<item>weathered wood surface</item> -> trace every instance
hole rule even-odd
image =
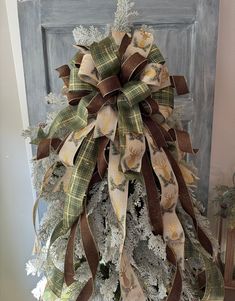
[[[207,203],[210,160],[211,138],[213,110],[214,87],[218,20],[219,0],[136,0],[135,9],[139,11],[139,16],[135,19],[136,25],[143,23],[152,25],[154,29],[157,43],[165,57],[169,67],[171,74],[181,74],[186,76],[191,92],[187,97],[177,97],[176,103],[184,105],[183,113],[184,123],[192,134],[194,145],[200,148],[200,152],[194,160],[199,171],[200,178],[198,192],[198,196],[205,204]],[[26,84],[27,97],[30,123],[34,124],[44,120],[47,109],[47,105],[43,103],[44,96],[51,91],[59,94],[61,83],[54,69],[59,66],[68,62],[74,54],[72,30],[76,25],[85,24],[96,24],[103,27],[108,23],[112,23],[115,9],[116,1],[98,0],[31,0],[18,2],[18,6]]]

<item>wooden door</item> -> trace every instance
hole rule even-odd
[[[200,180],[198,190],[198,197],[207,205],[210,156],[214,89],[216,54],[219,0],[136,0],[135,8],[140,14],[135,20],[136,25],[143,23],[151,26],[155,29],[156,42],[166,59],[171,74],[178,74],[186,76],[191,93],[189,95],[176,98],[176,103],[184,105],[183,114],[184,125],[191,133],[195,147],[199,147],[200,151],[194,160],[199,171]],[[116,0],[24,0],[18,2],[18,7],[23,55],[29,116],[30,124],[36,124],[44,120],[48,107],[43,102],[44,96],[50,92],[60,93],[61,81],[57,78],[57,74],[53,69],[68,62],[72,57],[76,50],[72,47],[73,41],[72,31],[74,27],[81,24],[86,25],[95,25],[103,27],[108,23],[112,24],[116,7]]]

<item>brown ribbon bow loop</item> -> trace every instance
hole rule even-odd
[[[171,86],[175,88],[178,95],[182,95],[187,94],[189,93],[189,89],[188,88],[187,83],[184,76],[174,75],[172,76],[170,76],[171,84]]]
[[[131,40],[131,37],[127,36],[129,35],[125,33],[122,39],[119,49],[119,56],[121,61],[122,59],[124,54],[127,48],[131,42],[132,38]]]
[[[180,150],[183,152],[192,154],[196,154],[198,151],[198,149],[194,149],[192,146],[192,143],[189,134],[185,131],[171,128],[169,131],[168,131],[171,136],[174,142],[175,141],[176,141]]]
[[[120,81],[124,84],[129,81],[135,76],[142,71],[146,65],[148,61],[147,58],[144,57],[137,52],[136,52],[126,59],[122,65],[121,66]]]
[[[106,98],[109,96],[113,95],[118,92],[121,88],[121,85],[119,79],[117,75],[113,75],[107,78],[106,78],[98,83],[97,86],[100,91],[101,95],[105,98]]]
[[[77,105],[79,101],[82,97],[87,95],[90,92],[83,90],[79,91],[68,91],[66,94],[68,101],[69,104],[73,106],[73,105]],[[70,87],[69,86],[70,78],[71,71],[68,65],[63,65],[55,69],[59,74],[59,78],[61,78],[62,79],[64,83],[66,88]],[[78,68],[80,66],[83,55],[78,55],[76,61],[75,60],[75,64]]]
[[[59,79],[60,77],[63,81],[66,87],[68,87],[69,86],[70,72],[71,71],[68,65],[63,65],[61,66],[56,69],[55,69],[59,74]]]
[[[96,115],[102,107],[106,104],[107,100],[102,97],[101,94],[96,94],[91,100],[87,107],[86,107],[88,111],[89,115]]]
[[[119,48],[119,56],[121,66],[121,70],[119,76],[115,74],[108,77],[102,80],[97,84],[97,88],[98,88],[102,96],[107,99],[107,97],[111,96],[118,93],[121,89],[123,84],[127,83],[129,81],[143,70],[146,65],[148,61],[145,57],[141,55],[137,52],[128,57],[121,65],[121,62],[125,51],[130,43],[131,40],[127,34],[125,34],[122,40],[121,44]]]
[[[65,142],[58,138],[51,138],[47,139],[43,138],[39,143],[37,150],[37,154],[36,159],[39,160],[48,157],[50,153],[51,149],[52,149],[58,153],[64,143]]]

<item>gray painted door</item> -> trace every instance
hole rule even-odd
[[[135,9],[139,11],[139,16],[134,20],[138,23],[150,24],[154,27],[157,43],[165,57],[171,73],[186,76],[191,93],[185,97],[176,97],[176,103],[184,105],[183,114],[184,125],[192,134],[194,146],[199,147],[200,151],[194,160],[199,172],[200,178],[198,192],[198,196],[206,204],[207,202],[211,139],[215,70],[219,0],[136,0]],[[26,0],[18,2],[18,7],[21,35],[29,116],[31,125],[44,120],[47,109],[47,105],[43,103],[44,96],[50,92],[60,93],[61,83],[54,69],[62,64],[66,64],[76,51],[72,46],[73,42],[72,29],[77,25],[82,24],[86,25],[95,24],[102,27],[108,23],[112,23],[116,4],[115,0]]]

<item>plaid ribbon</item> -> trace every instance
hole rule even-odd
[[[174,89],[171,87],[167,87],[155,92],[152,93],[152,98],[160,105],[167,106],[171,106],[169,107],[174,108]]]
[[[77,112],[77,108],[73,106],[67,106],[67,107],[60,111],[55,118],[52,123],[49,129],[49,131],[47,137],[49,138],[56,137],[57,134],[59,130],[65,128],[69,130],[71,129],[72,130],[73,129],[73,125],[76,119]]]
[[[50,248],[57,238],[59,238],[62,234],[63,225],[63,221],[60,221],[56,226],[54,229],[53,233],[52,233],[48,249],[47,260],[46,273],[47,281],[47,285],[54,294],[59,297],[61,296],[64,280],[64,273],[59,270],[54,264],[50,256]]]
[[[88,115],[87,107],[92,99],[95,95],[95,92],[92,92],[81,99],[77,107],[75,106],[68,106],[59,112],[55,118],[49,129],[48,134],[43,138],[49,138],[56,137],[60,129],[65,129],[69,132],[72,132],[74,130],[80,131],[79,130],[87,125],[87,121]]]
[[[64,231],[67,231],[77,219],[83,210],[83,202],[96,164],[98,148],[98,140],[94,139],[90,133],[89,135],[84,141],[78,153],[76,162],[75,163],[74,170],[70,181],[69,188],[65,202],[64,210],[63,223],[63,227]]]
[[[90,50],[91,54],[97,70],[101,77],[103,79],[110,76],[118,73],[120,69],[120,61],[118,55],[118,49],[112,37],[108,37],[98,43],[95,42],[91,45]]]
[[[77,92],[84,91],[91,92],[93,91],[93,87],[89,84],[85,82],[81,81],[78,75],[78,69],[77,67],[73,67],[70,72],[69,89],[70,92]]]
[[[144,100],[149,96],[150,96],[151,92],[149,88],[145,83],[138,81],[132,81],[128,83],[121,89],[122,92],[125,96],[128,103],[129,107],[132,107],[140,102]]]
[[[163,64],[165,61],[165,60],[160,51],[158,47],[154,44],[153,46],[152,44],[152,47],[148,56],[148,59],[149,63],[159,63]]]

